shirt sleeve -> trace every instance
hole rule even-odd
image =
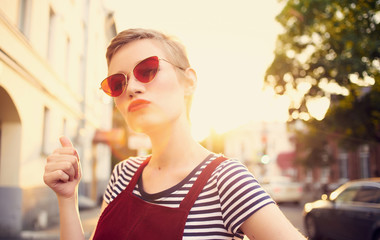
[[[113,170],[109,181],[107,187],[103,196],[103,200],[108,204],[117,196],[115,193],[115,185],[116,181],[119,177],[122,169],[123,162],[121,162],[116,165],[115,166]]]
[[[238,232],[242,224],[253,214],[265,205],[276,203],[271,198],[259,184],[253,175],[249,171],[240,161],[233,159],[223,162],[220,169],[217,184],[221,205],[222,214],[226,228],[234,234]]]

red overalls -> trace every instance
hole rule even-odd
[[[158,205],[147,202],[134,195],[132,192],[144,168],[148,163],[150,158],[144,161],[138,169],[127,186],[105,209],[99,219],[93,240],[177,240],[182,239],[185,225],[189,212],[209,178],[217,166],[227,158],[220,157],[210,162],[198,177],[194,184],[180,204],[179,208],[172,208]]]

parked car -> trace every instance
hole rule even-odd
[[[281,176],[275,176],[277,177],[272,177],[264,179],[261,181],[261,185],[268,193],[272,198],[272,199],[278,203],[282,203],[289,202],[296,203],[298,204],[301,200],[302,199],[303,187],[301,183],[295,182],[289,177]]]
[[[334,191],[328,196],[322,194],[322,199],[311,203],[304,204],[304,223],[306,231],[309,237],[314,240],[325,237],[336,240],[380,240],[380,178],[373,178],[371,179],[366,179],[350,181],[344,184]]]

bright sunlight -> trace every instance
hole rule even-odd
[[[175,36],[185,44],[193,68],[197,71],[198,79],[198,84],[191,115],[194,137],[200,140],[207,136],[211,128],[220,134],[251,121],[279,121],[283,122],[288,119],[287,110],[290,100],[285,96],[277,96],[270,90],[263,91],[263,82],[265,71],[275,57],[273,53],[277,36],[282,30],[280,24],[275,21],[275,17],[281,10],[283,6],[275,0],[261,1],[244,0],[230,1],[210,0],[212,1],[195,0],[190,2],[169,0],[155,1],[131,1],[116,0],[108,1],[109,7],[115,9],[115,16],[117,23],[118,31],[134,27],[153,28]]]

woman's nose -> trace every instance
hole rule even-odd
[[[144,84],[139,81],[133,76],[131,76],[128,81],[126,90],[127,92],[128,97],[132,98],[139,94],[143,93],[145,91],[145,87]]]

